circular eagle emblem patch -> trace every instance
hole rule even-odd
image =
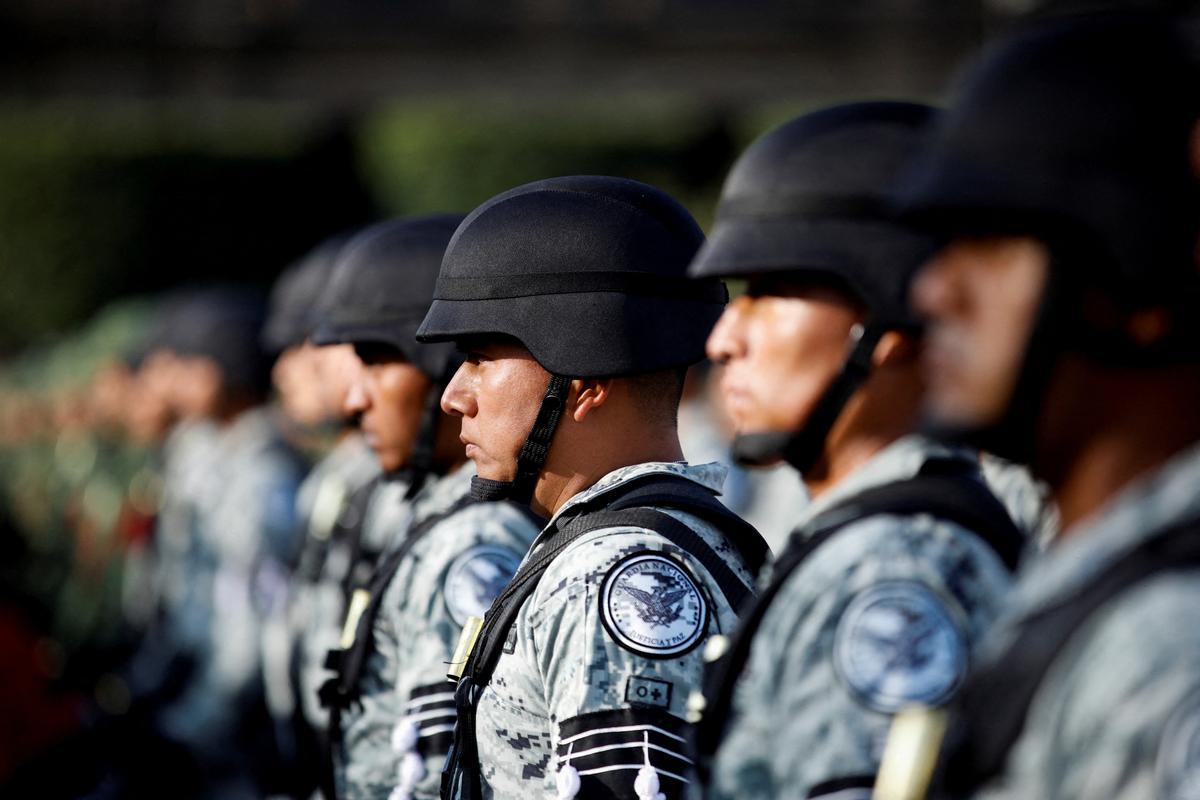
[[[708,610],[704,597],[683,566],[663,555],[643,553],[631,556],[616,564],[605,577],[601,589],[602,621],[607,631],[619,645],[641,655],[660,658],[677,656],[695,647],[700,641],[706,627]]]
[[[967,644],[964,636],[942,599],[924,585],[914,582],[896,581],[879,585],[862,592],[851,601],[838,623],[834,644],[835,665],[848,685],[868,706],[886,713],[893,713],[910,704],[936,705],[946,699],[962,680],[967,668]]]
[[[445,578],[444,593],[447,607],[452,618],[461,626],[470,616],[482,617],[493,601],[508,584],[516,572],[522,558],[512,550],[498,545],[477,545],[462,553],[451,565]]]

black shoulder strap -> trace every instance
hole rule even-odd
[[[386,478],[381,474],[376,476],[353,493],[338,523],[339,534],[345,537],[345,545],[349,551],[346,573],[341,580],[344,608],[348,601],[355,587],[352,585],[355,572],[354,565],[366,558],[375,559],[376,553],[363,554],[363,536],[371,499]]]
[[[865,490],[821,513],[792,535],[789,544],[773,567],[771,581],[761,592],[754,606],[746,615],[726,654],[709,666],[705,681],[705,708],[702,720],[695,728],[697,750],[701,757],[701,769],[716,750],[731,709],[733,689],[748,660],[753,639],[768,609],[791,574],[821,546],[852,522],[881,514],[903,515],[924,514],[954,522],[978,535],[1010,570],[1015,567],[1024,545],[1024,538],[1004,507],[984,484],[977,464],[963,459],[930,459],[916,476]]]
[[[738,553],[747,569],[754,575],[758,575],[770,554],[769,546],[757,530],[750,524],[721,503],[714,492],[690,480],[672,475],[655,474],[629,484],[619,497],[606,503],[606,510],[612,511],[636,508],[666,508],[684,512],[700,518],[720,531]],[[606,500],[603,494],[598,500]]]
[[[614,527],[640,527],[655,531],[697,559],[717,583],[733,608],[738,609],[755,594],[742,582],[720,556],[693,530],[673,517],[647,506],[652,503],[658,507],[683,511],[712,522],[740,552],[748,552],[760,567],[769,549],[757,531],[719,503],[711,492],[686,479],[667,477],[658,480],[639,482],[615,499],[608,497],[608,507],[602,511],[580,511],[565,521],[558,520],[560,527],[546,539],[537,553],[526,561],[490,609],[468,667],[477,686],[486,685],[497,662],[507,634],[525,600],[533,593],[543,575],[555,558],[572,543],[587,533]]]
[[[331,708],[331,725],[337,709],[345,708],[356,699],[359,681],[364,663],[373,646],[374,623],[378,616],[386,589],[404,559],[416,544],[435,526],[473,502],[470,496],[464,496],[443,511],[427,516],[411,527],[400,544],[386,555],[373,574],[368,586],[369,602],[356,622],[354,642],[348,649],[330,651],[325,665],[337,673],[321,689],[321,702]]]
[[[1013,521],[1008,511],[986,484],[976,463],[960,459],[945,458],[928,460],[918,474],[910,479],[890,483],[868,489],[825,511],[808,524],[807,542],[819,544],[828,534],[840,529],[850,522],[880,514],[901,515],[928,514],[936,518],[954,523],[978,535],[1010,571],[1015,570],[1028,539]],[[816,545],[810,544],[804,554],[811,553]]]
[[[1161,573],[1200,569],[1200,519],[1191,519],[1158,535],[1134,550],[1081,590],[1027,620],[1002,656],[974,671],[958,696],[954,726],[941,756],[940,788],[953,797],[965,796],[1003,771],[1010,751],[1020,735],[1037,690],[1057,657],[1087,621],[1120,595]]]
[[[682,477],[654,475],[624,486],[618,497],[609,492],[574,510],[570,517],[556,520],[557,528],[527,560],[488,611],[456,693],[458,720],[455,737],[443,775],[443,796],[478,799],[481,795],[476,745],[475,708],[483,688],[487,685],[504,648],[505,640],[524,603],[533,592],[550,564],[570,545],[589,532],[615,527],[642,527],[656,532],[697,559],[713,578],[732,607],[739,608],[753,597],[753,590],[745,585],[705,540],[676,518],[648,506],[680,510],[706,520],[723,533],[754,571],[760,567],[769,550],[757,531],[723,506],[710,491]],[[604,510],[590,510],[601,503]]]

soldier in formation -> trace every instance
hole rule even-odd
[[[692,264],[693,275],[745,278],[747,290],[728,307],[708,339],[709,356],[726,367],[722,387],[737,428],[736,452],[751,464],[785,461],[800,472],[813,498],[732,643],[710,642],[711,679],[694,710],[704,718],[697,741],[700,771],[711,797],[870,797],[891,714],[911,703],[944,704],[966,677],[969,647],[996,616],[1025,539],[985,483],[976,452],[942,446],[915,434],[921,391],[918,328],[907,302],[908,281],[932,244],[889,218],[885,195],[935,115],[928,106],[879,101],[828,108],[790,121],[753,144],[727,179],[713,233]],[[761,746],[775,736],[805,753]]]
[[[509,503],[479,502],[468,493],[473,471],[466,462],[457,419],[440,410],[441,391],[461,359],[451,344],[418,344],[415,331],[429,308],[443,252],[462,216],[445,215],[402,219],[376,224],[353,237],[339,254],[330,282],[331,298],[312,337],[317,345],[353,345],[361,366],[345,400],[345,409],[361,418],[362,432],[389,478],[378,501],[395,505],[393,510],[367,522],[380,535],[369,581],[350,588],[342,638],[329,663],[335,670],[320,692],[330,711],[329,733],[335,772],[325,791],[339,797],[405,800],[415,797],[436,797],[441,766],[455,720],[452,688],[445,681],[445,669],[465,621],[482,613],[508,581],[539,527],[528,512]]]
[[[711,635],[731,632],[767,549],[755,531],[718,503],[724,468],[683,462],[675,422],[686,368],[702,357],[705,336],[726,302],[725,288],[716,280],[688,281],[685,270],[704,237],[687,210],[661,190],[631,180],[603,177],[568,177],[527,184],[489,200],[467,217],[446,251],[430,311],[417,338],[456,342],[467,358],[445,390],[442,407],[460,419],[468,456],[476,464],[473,495],[525,504],[550,521],[486,616],[466,629],[456,660],[458,724],[442,787],[443,798],[540,796],[657,798],[680,795],[690,765],[684,703],[701,678],[703,644]]]
[[[977,62],[901,192],[905,212],[948,242],[915,279],[913,302],[930,320],[927,409],[940,434],[1025,461],[1050,485],[1062,519],[1062,533],[1024,568],[1002,616],[984,641],[951,720],[941,754],[936,796],[994,798],[1187,798],[1200,791],[1200,633],[1191,621],[1200,595],[1200,544],[1197,497],[1200,382],[1200,342],[1195,324],[1200,285],[1200,107],[1195,58],[1168,20],[1149,16],[1115,15],[1042,24],[1001,43]],[[924,786],[903,785],[905,775],[923,778],[913,761],[932,760],[937,721],[916,712],[908,725],[897,726],[895,752],[913,748],[887,780],[886,796],[919,796]]]

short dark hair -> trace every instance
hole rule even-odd
[[[687,367],[681,367],[621,377],[630,386],[630,395],[641,404],[644,413],[649,421],[656,424],[673,426],[677,424],[679,406],[687,373]]]

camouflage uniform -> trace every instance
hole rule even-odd
[[[197,518],[211,500],[211,477],[215,471],[219,440],[217,427],[208,421],[181,423],[172,430],[164,446],[164,498],[156,524],[155,543],[157,560],[155,590],[168,613],[185,605],[185,599],[194,572],[187,565],[198,549]]]
[[[214,464],[207,478],[206,497],[211,498],[200,511],[197,528],[201,552],[199,577],[207,618],[206,645],[196,672],[184,694],[164,712],[162,722],[170,737],[188,743],[207,758],[226,759],[232,755],[230,737],[240,723],[238,718],[260,687],[261,652],[260,648],[262,593],[280,590],[280,584],[263,579],[263,562],[285,562],[295,550],[295,495],[304,471],[295,453],[284,443],[271,410],[261,406],[244,413],[218,434]]]
[[[619,794],[634,798],[638,770],[651,763],[669,797],[677,797],[690,761],[684,756],[685,706],[690,691],[698,685],[702,671],[701,644],[710,634],[730,633],[737,619],[717,584],[696,558],[654,531],[640,528],[610,528],[583,534],[553,561],[521,609],[493,674],[478,703],[476,732],[484,795],[509,798],[554,796],[558,770],[572,766],[583,780],[603,780]],[[565,503],[558,515],[645,475],[678,475],[718,492],[726,471],[718,464],[646,463],[617,469]],[[700,535],[748,585],[754,580],[721,533],[707,523],[670,509],[662,509]]]
[[[1200,573],[1194,568],[1157,574],[1110,600],[1075,632],[1040,684],[1002,776],[986,786],[977,796],[997,800],[1004,798],[1091,798],[1180,800],[1200,796],[1200,628],[1194,622],[1200,603]],[[980,649],[980,664],[992,662],[1031,617],[1063,601],[1166,528],[1200,515],[1200,447],[1193,446],[1150,476],[1129,487],[1023,571],[1004,614]]]
[[[1033,477],[1027,468],[984,452],[979,458],[985,481],[996,496],[1003,502],[1013,519],[1022,529],[1030,532],[1031,544],[1039,549],[1047,547],[1057,534],[1059,527],[1059,516],[1047,486]]]
[[[538,531],[530,517],[509,504],[476,503],[465,505],[436,523],[407,553],[387,585],[373,631],[373,645],[359,682],[360,701],[343,713],[343,733],[340,746],[339,795],[347,798],[436,797],[438,781],[454,722],[453,688],[446,680],[446,668],[466,617],[481,615],[508,582]],[[423,489],[412,501],[414,525],[451,509],[468,494],[474,467],[468,464]]]
[[[317,692],[329,675],[323,666],[327,652],[338,645],[344,613],[344,574],[333,573],[328,564],[333,552],[346,543],[334,541],[339,526],[354,524],[345,518],[351,496],[365,487],[379,472],[377,459],[359,434],[348,434],[315,466],[301,486],[297,498],[298,514],[305,522],[305,545],[288,609],[288,626],[294,638],[298,676],[296,690],[305,719],[316,729],[323,729],[327,723],[327,714],[318,701]]]
[[[986,543],[960,526],[925,515],[899,517],[879,514],[849,523],[814,551],[787,579],[765,615],[753,641],[745,667],[734,688],[732,711],[713,761],[709,796],[736,798],[814,797],[868,798],[893,713],[910,702],[943,703],[959,685],[967,670],[969,646],[992,621],[1011,582],[1010,572]],[[916,476],[927,459],[953,457],[954,453],[916,436],[899,439],[806,509],[806,520],[867,489]],[[907,659],[896,657],[923,646]]]

